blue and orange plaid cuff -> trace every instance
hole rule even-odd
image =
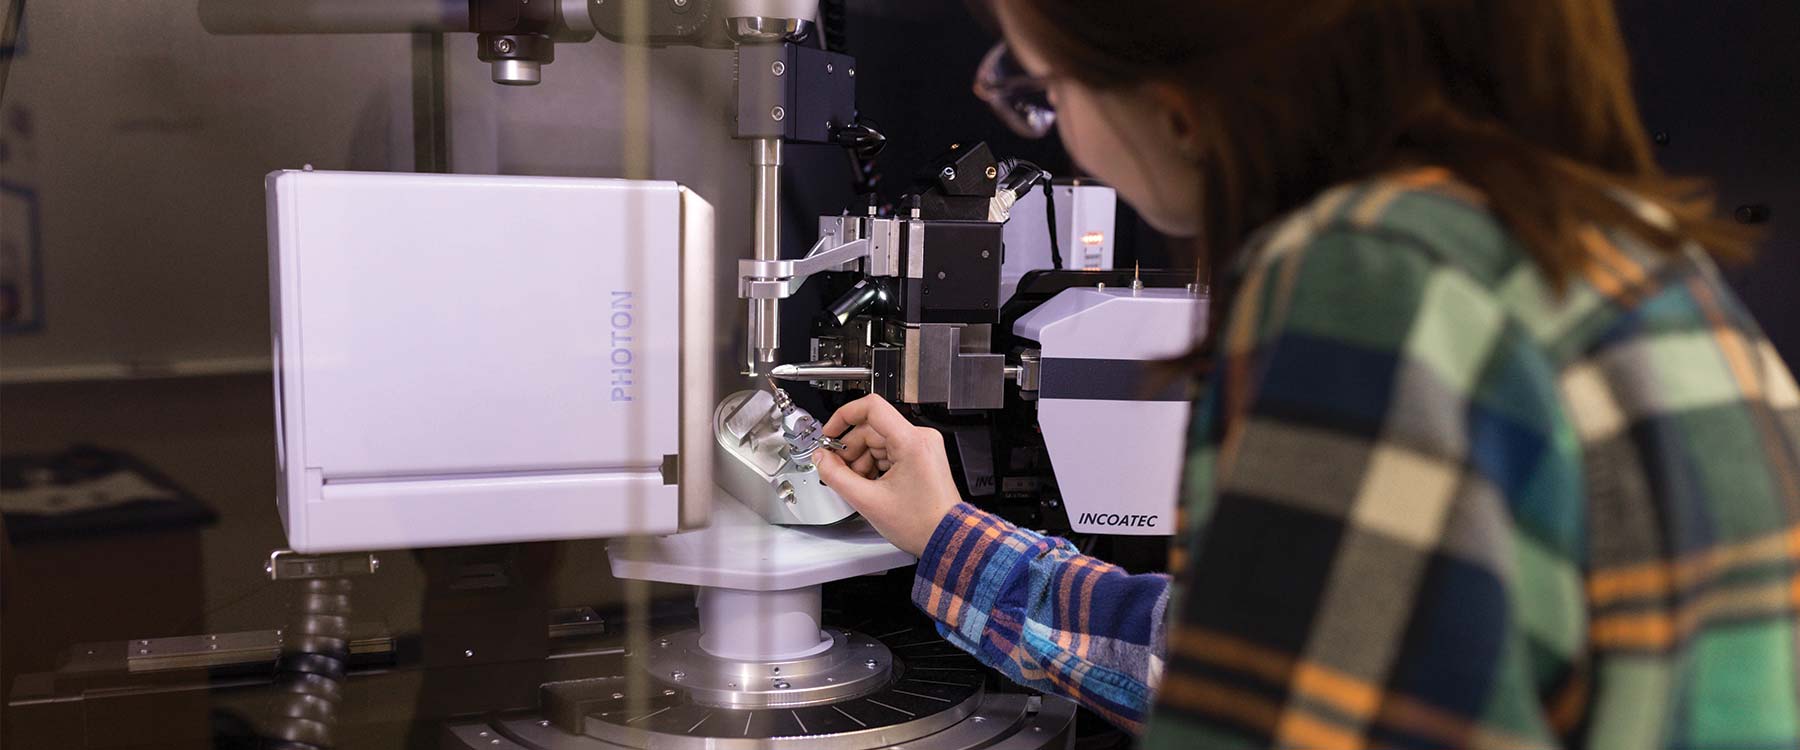
[[[998,592],[999,584],[1011,575],[1013,568],[1028,561],[1031,556],[1024,553],[1050,543],[1044,537],[1022,529],[966,503],[959,503],[942,519],[921,555],[913,591],[914,602],[930,616],[952,629],[962,630],[971,605],[984,616]]]

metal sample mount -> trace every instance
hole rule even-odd
[[[721,453],[715,463],[716,481],[770,523],[816,525],[835,523],[855,514],[855,510],[822,483],[809,457],[829,439],[823,434],[823,423],[793,404],[784,391],[741,391],[728,396],[718,407],[714,421]]]

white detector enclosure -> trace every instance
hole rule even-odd
[[[302,552],[353,551],[669,533],[705,525],[714,499],[711,417],[715,402],[712,207],[676,183],[598,179],[282,171],[267,177],[280,486],[278,500],[290,546]]]
[[[1073,531],[1119,535],[1172,535],[1191,398],[1183,387],[1158,387],[1155,362],[1182,354],[1194,344],[1196,331],[1205,329],[1206,300],[1185,290],[1069,288],[1020,318],[1014,332],[1041,345],[1038,420]]]

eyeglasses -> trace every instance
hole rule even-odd
[[[1056,113],[1048,94],[1049,79],[1028,74],[1005,43],[1001,42],[988,52],[979,66],[973,86],[974,93],[991,107],[999,118],[1015,132],[1027,138],[1042,138],[1055,127]]]

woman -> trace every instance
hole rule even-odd
[[[1795,607],[1800,578],[1800,399],[1792,377],[1720,278],[1708,255],[1744,256],[1748,240],[1690,186],[1656,169],[1630,95],[1624,47],[1609,0],[1138,0],[993,0],[1006,42],[986,63],[978,87],[1016,127],[1041,134],[1052,117],[1072,155],[1166,233],[1199,238],[1219,297],[1192,427],[1174,579],[1132,575],[962,504],[946,466],[941,438],[872,398],[846,405],[828,425],[850,447],[819,462],[823,477],[898,546],[921,556],[914,596],[952,641],[1025,684],[1071,695],[1126,729],[1147,728],[1146,747],[1791,747],[1800,742]]]

